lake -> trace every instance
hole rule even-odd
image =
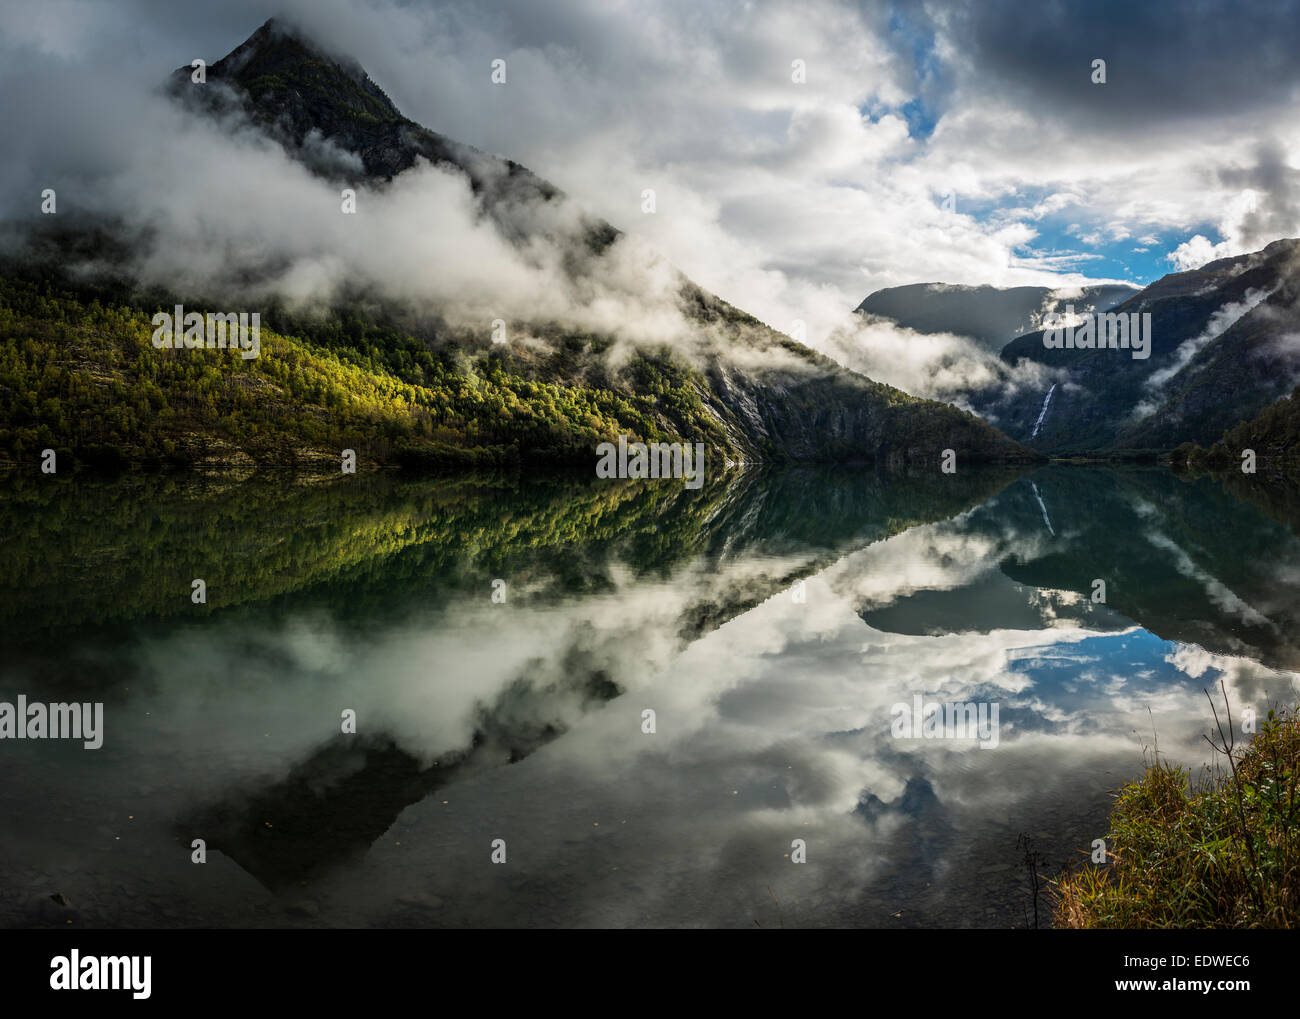
[[[44,477],[12,473],[0,481],[1,701],[103,703],[102,748],[67,739],[0,739],[0,927],[1023,927],[1035,924],[1026,845],[1049,877],[1104,837],[1113,792],[1157,752],[1200,772],[1215,756],[1202,738],[1214,722],[1204,690],[1225,684],[1237,724],[1300,691],[1300,548],[1293,509],[1247,481],[1186,480],[1162,469],[1059,464],[1038,469],[879,474],[866,467],[736,471],[691,491],[679,480],[424,478],[388,473],[327,477],[275,472]],[[932,703],[972,707],[952,731],[907,720]]]

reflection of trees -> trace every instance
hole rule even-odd
[[[12,479],[0,515],[19,540],[5,547],[3,612],[30,620],[29,636],[100,624],[117,629],[221,612],[266,615],[324,608],[341,625],[367,626],[416,604],[423,610],[473,593],[487,601],[490,578],[502,576],[526,598],[576,599],[615,589],[615,566],[654,580],[673,578],[677,566],[703,562],[701,596],[688,604],[675,631],[677,642],[688,643],[834,558],[911,526],[960,513],[1004,486],[1013,475],[1000,471],[906,476],[807,468],[779,473],[734,473],[693,492],[679,483],[608,483],[581,477],[564,481],[434,480],[387,474],[310,480],[293,476],[132,475],[111,481],[79,478],[73,483]],[[475,773],[522,759],[566,732],[579,717],[622,693],[605,659],[632,646],[625,637],[616,647],[589,645],[579,630],[549,661],[535,661],[477,712],[469,745],[424,763],[383,735],[325,741],[280,779],[229,788],[176,822],[181,841],[201,836],[272,890],[309,880],[367,849],[409,804]],[[209,583],[209,605],[191,606],[188,581],[197,574]],[[61,655],[47,640],[24,650],[48,666]],[[788,563],[769,572],[739,568],[731,580],[725,567],[759,560]]]
[[[391,473],[311,478],[290,473],[132,474],[113,479],[9,477],[0,500],[0,527],[10,540],[0,547],[0,623],[16,645],[85,626],[197,618],[222,610],[290,611],[308,603],[327,609],[342,623],[400,611],[406,591],[418,589],[434,601],[486,587],[492,577],[507,577],[538,596],[565,597],[608,589],[611,560],[663,576],[686,557],[733,555],[760,548],[780,553],[831,549],[873,541],[918,522],[944,518],[979,502],[1011,476],[1001,472],[967,472],[963,478],[889,476],[813,469],[725,475],[694,491],[677,482],[599,482],[584,476],[545,480],[415,478]],[[190,583],[197,576],[207,581],[207,605],[191,604]]]

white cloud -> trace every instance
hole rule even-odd
[[[1300,231],[1282,197],[1289,161],[1300,146],[1297,118],[1264,106],[1206,119],[1192,132],[1173,122],[1124,129],[1066,120],[1003,83],[981,52],[956,37],[965,22],[940,5],[926,11],[937,33],[931,54],[947,87],[927,92],[936,121],[930,137],[909,136],[901,109],[924,90],[908,44],[871,11],[828,0],[799,9],[757,0],[723,11],[679,0],[649,8],[568,1],[537,10],[511,2],[399,4],[384,0],[290,0],[285,9],[334,47],[358,58],[408,115],[453,138],[513,157],[569,191],[578,205],[642,237],[705,287],[781,330],[803,319],[815,344],[842,324],[841,315],[874,289],[913,282],[1073,285],[1089,282],[1087,251],[1039,248],[1046,220],[1070,210],[1084,242],[1156,241],[1156,234],[1214,225],[1226,239],[1215,245],[1203,233],[1173,249],[1174,266],[1185,266],[1256,243],[1263,229]],[[238,0],[220,12],[182,12],[151,0],[86,6],[75,30],[0,12],[6,94],[42,95],[46,131],[120,165],[160,151],[175,159],[175,132],[156,130],[148,139],[133,131],[129,115],[144,89],[196,55],[221,56],[265,16],[254,0]],[[2,181],[9,201],[22,196],[50,165],[19,160]],[[289,282],[308,287],[339,268],[326,259],[298,268]],[[496,56],[508,60],[508,85],[492,86],[487,69]],[[0,125],[15,142],[24,114],[11,106]],[[638,201],[645,186],[658,191],[658,212],[642,216]],[[807,84],[790,81],[795,58],[806,62]],[[436,240],[407,238],[422,255]],[[1261,136],[1277,140],[1267,152],[1252,149]],[[468,270],[442,262],[451,281]]]

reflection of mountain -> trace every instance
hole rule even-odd
[[[513,612],[573,604],[544,658],[534,658],[474,708],[469,743],[426,762],[382,732],[322,744],[275,783],[230,790],[178,822],[184,842],[199,834],[271,888],[305,880],[369,845],[407,807],[442,786],[526,756],[567,731],[580,717],[622,692],[619,667],[657,641],[677,650],[845,554],[918,524],[944,519],[988,499],[1015,475],[996,471],[895,475],[802,468],[788,471],[732,473],[694,492],[675,482],[601,482],[582,477],[567,484],[451,481],[384,475],[316,479],[131,476],[112,481],[41,485],[15,478],[1,507],[10,534],[0,607],[5,621],[24,619],[23,633],[6,636],[14,661],[29,660],[54,689],[74,674],[83,686],[118,689],[138,683],[111,670],[70,669],[48,650],[74,627],[85,638],[98,627],[111,639],[126,627],[131,639],[163,634],[182,623],[238,635],[315,611],[356,637],[406,623],[425,630],[469,604],[490,607],[491,580],[506,578]],[[582,609],[618,591],[628,570],[649,585],[672,578],[680,593],[663,618],[629,620],[612,633],[585,622]],[[210,603],[196,607],[189,600],[189,578],[207,578]],[[251,650],[239,660],[247,668],[257,659]]]
[[[861,817],[869,824],[874,825],[882,819],[894,816],[905,820],[895,845],[895,853],[910,864],[906,869],[914,881],[918,870],[929,880],[937,879],[932,862],[942,858],[959,834],[953,830],[951,820],[930,779],[915,775],[908,778],[902,794],[893,802],[885,802],[873,793],[867,793],[854,809],[854,814]]]
[[[1264,475],[1244,475],[1233,466],[1217,478],[1231,494],[1256,506],[1271,519],[1288,527],[1296,537],[1300,539],[1300,474],[1283,471],[1270,472],[1266,479]],[[1292,446],[1290,452],[1292,458],[1300,454],[1300,447]],[[1290,401],[1295,402],[1297,397],[1292,397]]]
[[[532,754],[582,723],[636,707],[636,697],[610,702],[672,666],[696,641],[813,573],[868,585],[860,611],[873,628],[909,634],[950,634],[1008,628],[1038,632],[1062,622],[1107,632],[1136,621],[1161,636],[1282,663],[1294,662],[1292,598],[1300,545],[1293,533],[1207,479],[1189,485],[1164,472],[1053,466],[1010,484],[1002,473],[906,476],[808,469],[742,473],[693,493],[677,484],[489,484],[378,476],[293,484],[256,478],[206,487],[199,479],[148,477],[47,487],[16,481],[4,505],[21,540],[6,546],[8,586],[0,604],[11,621],[24,603],[40,608],[21,617],[31,633],[68,633],[42,624],[62,610],[44,591],[68,591],[66,610],[85,638],[99,608],[110,638],[170,648],[155,660],[180,661],[209,633],[241,645],[210,666],[212,676],[229,660],[273,683],[289,625],[302,615],[318,616],[362,654],[418,633],[440,637],[413,645],[410,678],[374,695],[358,738],[306,736],[287,757],[262,755],[253,770],[235,771],[178,818],[173,831],[183,843],[202,836],[272,890],[311,880],[364,851],[403,811],[435,791]],[[155,571],[185,553],[187,539],[201,556],[235,576],[245,597],[201,609],[164,591],[132,595],[132,565]],[[8,658],[51,693],[74,676],[106,693],[147,688],[134,674],[87,669],[95,657],[56,637],[36,647],[7,635]],[[1119,675],[1156,650],[1080,645],[1069,653],[1008,660],[1011,671],[1030,670],[1057,707],[1086,702],[1086,691],[1070,693],[1082,658],[1099,655]],[[375,709],[394,693],[400,706],[431,695],[444,711],[443,679],[473,684],[463,726],[445,738],[381,723]],[[501,676],[455,676],[454,648],[529,634]],[[321,690],[324,705],[354,694],[347,683],[300,662],[289,669],[296,691],[276,713],[282,729],[306,691]],[[1043,728],[1039,708],[1007,704],[1004,721],[1026,732]],[[217,504],[231,513],[228,528],[186,529],[185,522],[216,515]],[[509,606],[490,605],[493,577],[508,579]],[[1096,577],[1107,580],[1107,607],[1087,601]],[[370,668],[371,681],[402,661],[396,656]],[[1264,614],[1275,627],[1243,618],[1241,604]],[[862,667],[856,651],[826,668]],[[49,542],[41,520],[59,528],[63,544]],[[884,651],[868,668],[897,669]],[[129,668],[143,655],[104,656]],[[189,611],[199,615],[181,634],[173,633]],[[938,681],[949,666],[929,665]]]
[[[1219,653],[1245,655],[1285,669],[1300,669],[1300,606],[1293,587],[1300,562],[1300,543],[1291,532],[1207,480],[1186,484],[1162,471],[1117,472],[1108,484],[1063,470],[1047,470],[1034,479],[1057,516],[1060,541],[1036,559],[1004,562],[1003,571],[1018,581],[1089,592],[1093,578],[1106,579],[1108,605],[1163,638],[1197,644]]]
[[[308,605],[322,607],[344,622],[394,612],[392,584],[422,589],[443,603],[489,590],[491,578],[506,577],[538,599],[574,597],[610,588],[609,566],[616,559],[642,573],[661,573],[693,556],[828,555],[881,539],[915,524],[945,518],[980,503],[1015,475],[997,470],[891,475],[807,467],[785,471],[731,473],[692,491],[679,482],[601,482],[585,477],[528,483],[502,478],[452,481],[393,475],[307,477],[281,474],[131,474],[109,481],[44,482],[10,474],[0,497],[0,529],[11,538],[0,550],[0,627],[12,647],[85,628],[153,620],[186,621],[240,608],[259,616]],[[189,598],[194,577],[207,581],[207,604],[195,606]],[[764,598],[795,577],[754,588]]]
[[[630,923],[636,915],[682,921],[682,901],[708,903],[698,916],[743,921],[768,881],[784,906],[819,889],[851,905],[836,916],[858,924],[966,923],[1019,896],[1004,858],[1019,831],[1052,832],[1061,861],[1105,818],[1109,789],[1140,756],[1148,703],[1156,706],[1161,747],[1195,767],[1204,706],[1199,689],[1224,674],[1235,702],[1262,704],[1288,681],[1245,660],[1215,660],[1144,632],[1114,633],[1130,617],[1168,636],[1232,637],[1215,581],[1268,614],[1295,585],[1296,538],[1210,481],[1187,485],[1163,473],[1058,466],[1005,485],[1006,477],[903,477],[816,470],[745,474],[692,494],[678,485],[452,483],[383,476],[295,484],[229,483],[206,491],[163,477],[11,489],[10,513],[30,550],[4,549],[16,579],[2,598],[11,625],[53,634],[37,646],[6,636],[2,685],[49,701],[77,680],[109,703],[109,757],[77,756],[43,782],[43,758],[16,772],[10,795],[53,847],[69,812],[93,826],[109,804],[150,822],[151,858],[140,833],[109,846],[128,890],[106,894],[87,916],[112,917],[159,854],[177,866],[161,900],[187,900],[189,840],[207,839],[224,923],[241,923],[250,904],[309,882],[322,920],[376,925],[557,922],[548,900],[589,922]],[[133,557],[155,566],[184,553],[185,521],[211,515],[212,503],[245,507],[254,527],[191,531],[204,555],[266,561],[267,577],[249,576],[249,597],[193,618],[145,596],[119,604]],[[889,705],[918,693],[941,700],[1000,701],[1003,738],[996,751],[892,740]],[[80,639],[43,625],[61,606],[38,597],[39,614],[17,615],[24,583],[40,596],[43,575],[105,594],[103,633],[91,631],[93,596],[71,597]],[[653,887],[630,865],[634,859],[658,875],[685,838],[726,847],[715,866],[681,868]],[[838,859],[835,882],[781,863],[780,854],[807,821],[821,860]],[[481,877],[489,837],[510,838],[514,878]],[[46,550],[37,507],[59,526],[73,555]],[[1259,534],[1237,570],[1222,552],[1239,530]],[[1108,578],[1109,609],[1088,606],[1093,573]],[[358,736],[338,735],[339,708],[357,709]],[[791,600],[788,583],[812,572],[806,605]],[[658,735],[639,735],[642,708],[659,711]],[[507,578],[509,603],[491,604],[490,580]],[[617,916],[592,911],[593,902],[626,903]],[[284,923],[282,899],[259,922]],[[395,901],[437,893],[417,909]],[[281,545],[304,553],[301,574]]]
[[[536,688],[523,676],[497,705],[482,710],[471,746],[449,753],[429,767],[387,737],[338,737],[320,747],[275,784],[233,791],[226,797],[200,807],[178,821],[174,830],[182,843],[202,834],[208,846],[232,858],[266,887],[276,891],[310,879],[362,853],[391,827],[403,809],[438,790],[482,771],[520,760],[564,733],[570,723],[556,706],[576,691],[580,709],[596,708],[621,692],[600,672],[585,673],[579,670],[567,676],[564,682]]]
[[[423,769],[415,757],[387,741],[350,751],[338,740],[321,748],[274,786],[236,793],[183,819],[176,832],[183,839],[197,831],[269,887],[278,888],[317,875],[365,848],[393,824],[402,809],[441,788],[487,768],[515,762],[564,733],[581,715],[623,692],[610,678],[621,656],[636,655],[639,638],[632,627],[614,647],[591,646],[592,634],[579,627],[561,661],[540,662],[509,687],[499,702],[481,707],[471,745]],[[704,521],[687,513],[677,519],[674,506],[661,507],[661,522],[675,539],[648,558],[633,533],[628,544],[599,542],[582,550],[585,569],[603,574],[622,553],[639,551],[642,568],[660,575],[691,553],[714,565],[705,572],[704,597],[689,601],[675,631],[684,646],[847,551],[887,537],[913,524],[942,519],[1005,485],[1006,475],[973,472],[959,485],[937,475],[893,480],[868,473],[834,477],[821,471],[803,470],[749,478],[708,502],[712,514]],[[526,566],[535,581],[551,570],[573,573],[567,549],[557,548]],[[733,583],[719,567],[738,561],[762,564]],[[517,560],[500,572],[518,578],[521,563]],[[347,595],[352,604],[368,602],[356,587]],[[423,549],[406,553],[419,563]],[[509,550],[494,553],[512,560]]]
[[[1020,481],[977,510],[943,527],[1002,550],[1000,573],[983,572],[951,589],[922,590],[863,608],[864,619],[877,628],[906,633],[934,633],[1011,628],[1035,629],[1063,619],[1101,630],[1137,623],[1163,639],[1195,644],[1218,653],[1247,656],[1279,668],[1300,669],[1300,608],[1294,592],[1300,573],[1300,541],[1291,528],[1233,496],[1208,478],[1187,482],[1161,470],[1106,471],[1052,466]],[[1106,582],[1106,605],[1091,604],[1095,579]]]
[[[1000,572],[988,571],[963,586],[945,590],[925,589],[893,599],[888,604],[863,610],[862,618],[874,628],[893,633],[916,635],[975,632],[987,633],[997,629],[1041,630],[1056,620],[1069,619],[1093,629],[1103,630],[1130,625],[1103,606],[1094,606],[1085,598],[1058,596],[1063,592],[1041,591],[1016,582]]]

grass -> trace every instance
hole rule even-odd
[[[1300,917],[1300,832],[1296,786],[1300,771],[1300,717],[1295,709],[1270,712],[1243,750],[1237,748],[1224,691],[1226,728],[1215,708],[1218,740],[1206,737],[1220,757],[1221,765],[1193,790],[1187,770],[1154,756],[1141,778],[1119,789],[1111,816],[1106,864],[1088,866],[1055,882],[1054,924],[1065,928],[1293,928]]]

